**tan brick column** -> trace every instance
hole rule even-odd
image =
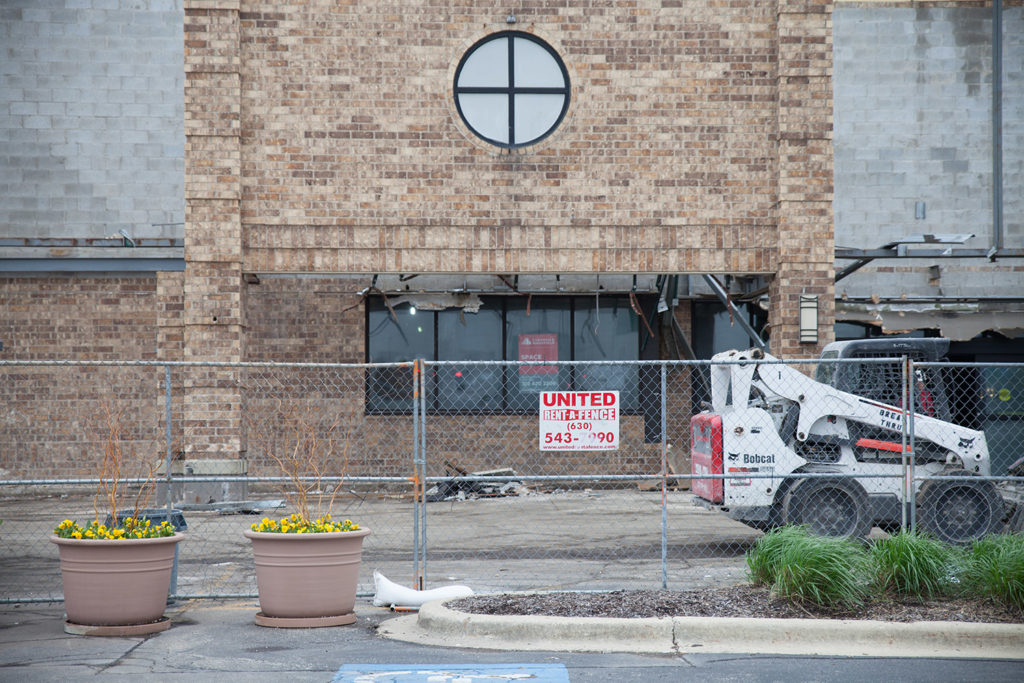
[[[792,358],[817,355],[823,345],[834,339],[834,251],[832,143],[832,3],[828,0],[778,0],[778,124],[779,128],[777,269],[770,290],[771,349],[775,355]],[[799,297],[802,293],[818,296],[818,344],[800,344],[799,339]]]
[[[157,359],[165,361],[181,361],[183,356],[183,287],[184,277],[182,272],[174,271],[158,271],[157,276],[156,300],[157,304]]]
[[[184,360],[237,362],[243,360],[241,263],[242,247],[240,212],[240,107],[239,0],[185,0],[185,191],[186,195],[185,236],[186,267],[183,280]],[[217,368],[201,368],[186,374],[184,392],[185,459],[239,459],[244,446],[241,431],[241,398],[236,370]]]

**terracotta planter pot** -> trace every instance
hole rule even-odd
[[[103,540],[87,539],[68,539],[51,536],[49,540],[58,546],[67,619],[65,626],[66,632],[93,635],[137,635],[165,630],[170,624],[163,614],[167,601],[176,544],[185,538],[183,533],[177,533],[169,537],[142,539]]]
[[[302,628],[348,624],[355,622],[354,605],[360,567],[363,539],[371,532],[366,529],[344,532],[299,534],[256,532],[247,530],[243,533],[252,543],[261,611],[256,618],[257,625]]]

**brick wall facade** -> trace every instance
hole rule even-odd
[[[152,275],[130,276],[97,276],[68,275],[64,276],[0,277],[0,341],[3,345],[5,359],[34,360],[124,360],[155,360],[158,356],[157,321],[166,310],[166,304],[158,302],[158,279]]]
[[[695,8],[673,0],[634,0],[611,7],[599,2],[536,2],[515,10],[491,1],[463,6],[385,0],[366,5],[340,5],[324,0],[271,8],[242,0],[188,0],[186,10],[186,177],[188,258],[186,312],[206,305],[210,281],[203,273],[215,261],[225,274],[260,273],[492,272],[497,273],[775,273],[772,331],[781,355],[806,355],[818,349],[797,345],[793,298],[802,291],[818,293],[822,301],[821,341],[831,339],[831,3],[813,0],[712,3]],[[568,115],[556,131],[537,145],[509,151],[477,139],[455,111],[452,82],[459,58],[478,39],[510,28],[535,34],[554,48],[565,62],[572,86]],[[244,342],[227,329],[220,333],[187,325],[198,350],[244,355]],[[219,334],[229,336],[207,349],[204,341]]]
[[[102,448],[97,447],[103,430],[101,415],[106,407],[121,414],[126,437],[143,459],[151,460],[162,454],[163,432],[162,369],[142,367],[121,367],[12,366],[0,368],[0,406],[4,407],[0,427],[0,477],[14,476],[39,478],[94,476]],[[160,321],[173,313],[180,294],[161,299],[157,276],[53,275],[0,278],[0,337],[4,359],[44,361],[79,360],[100,361],[160,359]]]
[[[507,6],[490,2],[454,7],[384,0],[368,6],[341,6],[320,2],[263,12],[258,5],[243,2],[240,10],[242,103],[242,195],[246,269],[258,271],[427,272],[772,272],[773,266],[776,145],[776,4],[756,1],[691,8],[678,3],[643,0],[610,7],[596,2],[537,2],[517,11],[515,26],[506,24]],[[565,60],[573,86],[569,116],[554,134],[537,145],[511,152],[482,143],[463,125],[453,105],[452,80],[456,65],[468,46],[485,35],[510,28],[531,32],[551,44]]]
[[[812,0],[738,0],[697,4],[671,0],[536,0],[511,9],[499,2],[450,3],[392,0],[348,4],[325,0],[272,6],[250,0],[184,0],[184,173],[186,271],[148,278],[147,309],[136,316],[126,295],[111,304],[79,284],[60,286],[82,318],[100,320],[106,307],[116,307],[119,322],[101,328],[112,344],[53,344],[53,355],[184,360],[362,360],[362,311],[354,287],[341,292],[328,274],[419,273],[704,273],[773,275],[772,348],[781,355],[810,355],[818,348],[796,345],[794,296],[812,291],[822,298],[821,341],[831,336],[831,4]],[[493,147],[472,135],[455,111],[452,82],[459,59],[478,39],[509,28],[530,33],[552,46],[565,62],[572,86],[568,114],[556,132],[538,144],[514,152]],[[237,373],[210,368],[179,377],[188,457],[236,458],[247,451],[240,414],[246,399]],[[308,274],[312,279],[269,277]]]
[[[183,321],[185,359],[235,362],[244,360],[244,290],[241,276],[242,244],[240,216],[240,140],[239,109],[240,89],[239,68],[241,63],[238,2],[202,0],[186,2],[185,12],[186,256]],[[184,429],[188,436],[184,454],[190,458],[238,458],[245,450],[241,410],[243,399],[237,371],[223,368],[205,368],[190,373],[185,381]]]
[[[359,363],[365,361],[364,328],[365,311],[359,291],[367,284],[362,279],[317,277],[283,277],[263,276],[257,283],[246,285],[246,333],[247,337],[246,360],[280,362]]]
[[[832,3],[821,0],[780,0],[778,19],[778,231],[776,274],[771,283],[769,320],[773,354],[784,358],[817,355],[821,345],[833,339],[834,309],[834,278],[832,200]],[[799,343],[798,308],[800,294],[816,295],[818,299],[818,346]]]
[[[821,343],[831,340],[831,4],[812,0],[748,1],[693,6],[673,0],[534,2],[512,10],[497,2],[451,5],[393,0],[347,5],[325,0],[271,7],[243,0],[187,0],[185,4],[186,137],[186,269],[184,283],[184,357],[202,359],[360,358],[362,321],[355,296],[333,291],[331,281],[271,279],[267,274],[480,273],[693,273],[774,274],[772,322],[773,348],[784,356],[817,352],[796,342],[795,298],[804,291],[821,295]],[[516,150],[497,148],[475,137],[456,113],[453,97],[454,70],[465,51],[482,37],[512,28],[531,33],[552,46],[565,62],[572,86],[569,113],[556,131],[538,144]],[[215,390],[218,378],[193,386],[186,428],[236,420],[240,396]],[[192,452],[226,454],[245,446],[210,433]],[[242,284],[245,273],[264,277],[258,285]]]

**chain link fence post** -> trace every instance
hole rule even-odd
[[[910,505],[913,476],[912,471],[912,454],[908,453],[908,436],[911,429],[908,384],[909,386],[909,359],[903,355],[900,366],[901,370],[900,380],[901,384],[900,388],[902,412],[901,420],[902,424],[901,447],[902,480],[901,491],[901,530],[906,530],[912,528],[912,517],[910,513]]]
[[[412,387],[412,436],[413,440],[412,469],[413,525],[413,573],[414,583],[417,588],[422,589],[423,583],[420,564],[420,523],[421,505],[419,492],[421,483],[418,465],[420,456],[419,451],[420,416],[419,409],[419,377],[421,370],[420,361],[416,360],[413,364]]]
[[[662,589],[666,589],[668,585],[667,530],[667,483],[668,473],[667,450],[667,402],[666,398],[667,384],[667,366],[663,361],[660,365],[660,419],[661,455],[661,532]]]
[[[165,471],[164,475],[165,483],[165,503],[167,520],[173,520],[172,469],[173,436],[172,425],[172,367],[167,364],[164,368],[165,396],[164,416],[165,420],[165,459],[164,463]],[[178,548],[176,544],[174,551],[174,559],[169,587],[169,595],[173,599],[177,593],[178,557]]]
[[[420,520],[419,524],[420,572],[417,586],[421,591],[425,588],[427,565],[427,530],[426,483],[427,470],[426,461],[427,457],[426,444],[426,362],[422,359],[418,359],[415,364],[419,371],[414,373],[414,381],[417,382],[414,398],[417,402],[417,407],[420,418],[418,448],[418,462],[414,463],[415,477],[417,484],[414,497],[418,502]]]
[[[909,439],[909,451],[906,455],[909,465],[907,484],[907,493],[909,501],[910,523],[910,530],[917,531],[916,506],[916,494],[915,463],[917,456],[917,445],[915,437],[915,419],[917,396],[919,390],[913,358],[906,358],[906,367],[905,400]]]

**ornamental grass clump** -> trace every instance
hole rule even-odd
[[[973,543],[966,559],[963,580],[967,591],[979,596],[992,598],[1018,610],[1024,612],[1024,536],[1009,534],[989,535]]]
[[[950,546],[924,534],[909,530],[903,530],[887,538],[876,541],[869,550],[870,554],[874,585],[878,590],[923,600],[948,594],[954,586],[959,554],[957,550]]]
[[[746,562],[748,567],[750,580],[756,585],[770,585],[774,583],[777,575],[780,559],[787,548],[795,544],[804,543],[809,536],[807,529],[802,526],[783,526],[766,534],[757,541],[753,549],[746,554]]]
[[[868,553],[858,542],[845,538],[815,536],[803,527],[786,527],[764,536],[748,555],[747,561],[751,576],[757,583],[770,584],[772,592],[791,601],[810,603],[829,609],[852,608],[863,604],[867,595]]]

